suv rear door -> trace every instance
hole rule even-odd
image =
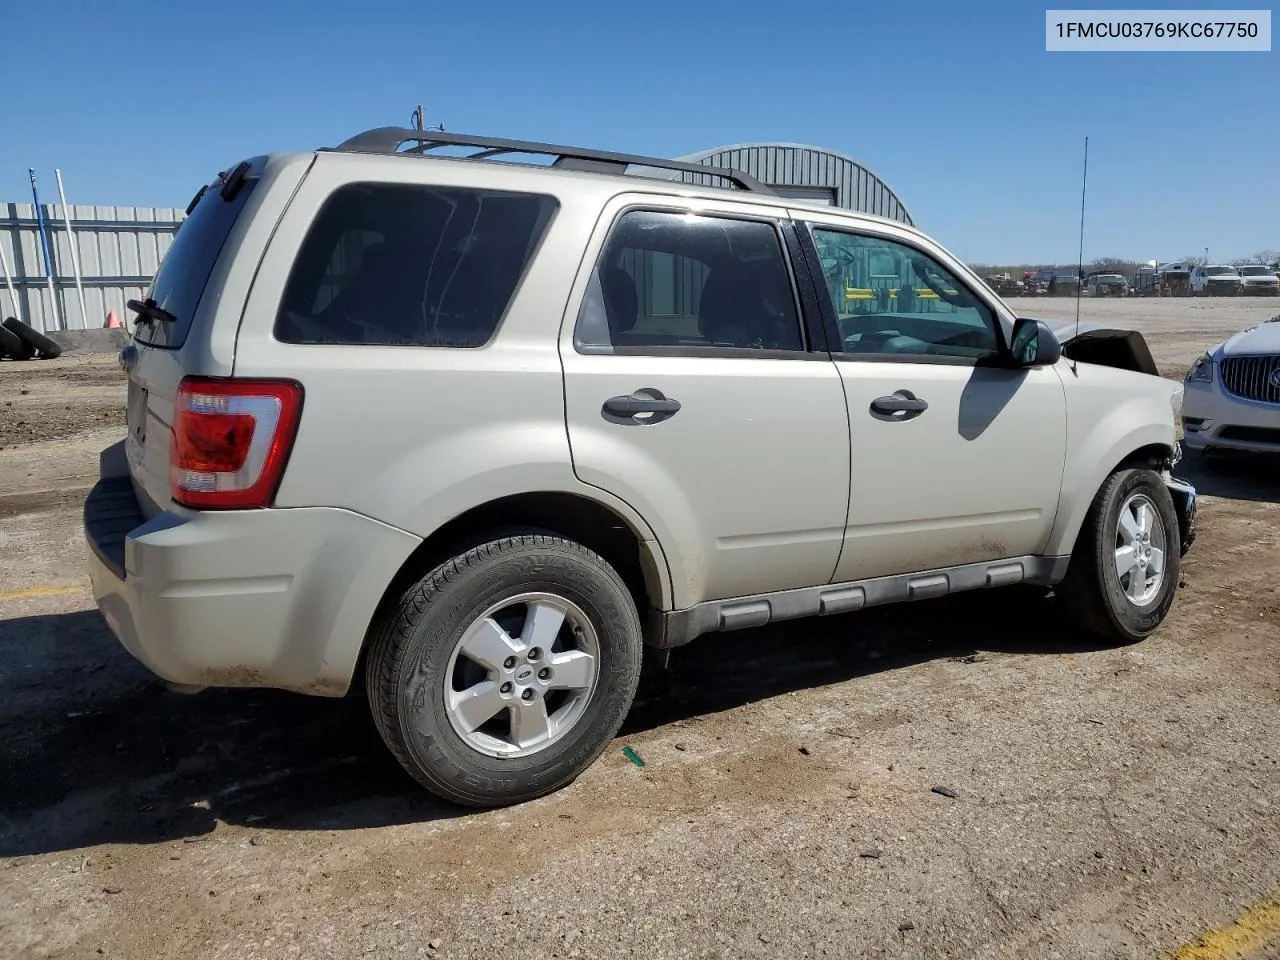
[[[774,209],[727,201],[690,203],[638,195],[615,198],[605,209],[574,290],[561,339],[568,432],[576,476],[625,500],[653,526],[670,564],[676,605],[828,583],[834,571],[846,521],[849,467],[848,420],[839,376],[826,353],[811,352],[785,245],[784,228]]]

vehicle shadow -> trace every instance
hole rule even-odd
[[[457,817],[468,812],[432,797],[412,783],[382,746],[359,700],[326,700],[272,691],[215,689],[191,696],[171,692],[120,649],[95,611],[0,621],[0,766],[7,782],[0,794],[0,856],[21,856],[110,843],[146,844],[201,837],[222,823],[294,830],[344,830]],[[967,656],[981,650],[1063,653],[1091,647],[1081,635],[1018,612],[1022,605],[1042,603],[1018,590],[1001,591],[710,636],[673,653],[666,671],[648,664],[623,736],[808,687],[834,683],[937,658]]]
[[[1210,461],[1195,453],[1189,453],[1174,469],[1174,474],[1194,484],[1199,495],[1254,502],[1280,502],[1280,455],[1242,455],[1216,454]]]

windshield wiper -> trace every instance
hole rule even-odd
[[[126,305],[129,309],[137,313],[139,322],[144,321],[151,323],[158,321],[165,323],[173,323],[177,319],[173,314],[157,305],[154,299],[141,300],[129,299]]]

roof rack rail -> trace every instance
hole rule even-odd
[[[337,152],[394,153],[426,155],[436,148],[448,146],[473,147],[477,151],[461,159],[485,159],[504,154],[537,154],[557,157],[552,165],[561,168],[622,175],[631,166],[654,168],[721,178],[748,192],[774,195],[774,191],[755,178],[739,170],[695,163],[536,142],[394,127],[383,127],[366,131],[348,139],[335,148],[324,148]],[[399,148],[406,143],[418,143],[416,147],[402,152]]]

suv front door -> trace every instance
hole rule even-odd
[[[1056,368],[1011,369],[995,365],[1007,335],[993,304],[944,265],[945,258],[905,231],[857,232],[835,218],[796,214],[812,221],[805,239],[826,309],[827,334],[844,385],[851,431],[851,493],[846,539],[834,580],[844,581],[1038,554],[1047,541],[1057,509],[1065,456],[1066,416],[1064,388]]]
[[[668,560],[676,606],[830,582],[843,539],[849,489],[849,430],[841,379],[828,355],[811,353],[780,224],[773,211],[731,202],[699,202],[696,212],[676,199],[655,205],[652,197],[617,198],[604,213],[574,290],[561,341],[568,434],[577,477],[624,500],[650,523]]]

